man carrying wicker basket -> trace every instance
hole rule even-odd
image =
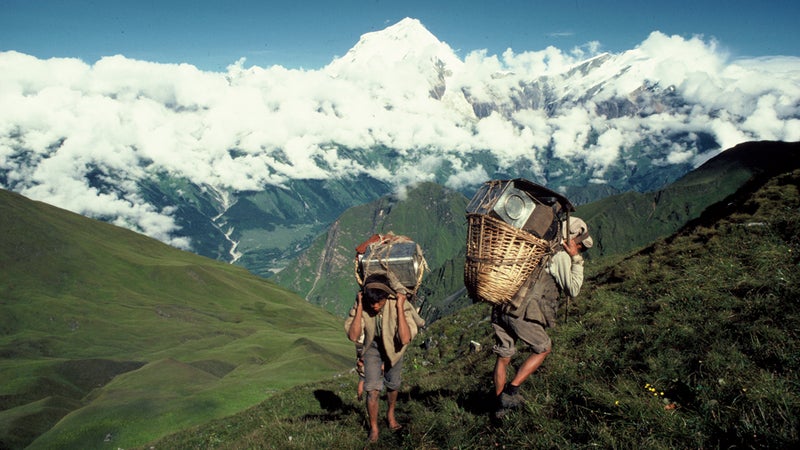
[[[593,245],[586,223],[578,217],[569,217],[569,236],[561,241],[554,254],[542,263],[539,270],[531,274],[510,301],[492,306],[492,324],[495,334],[496,345],[492,348],[497,357],[493,376],[498,403],[495,417],[502,418],[508,410],[519,407],[525,402],[519,391],[519,387],[543,362],[551,350],[552,343],[545,329],[555,326],[556,313],[562,294],[573,298],[579,294],[583,281],[583,260],[582,253]],[[523,362],[510,382],[506,383],[507,369],[516,350],[516,341],[522,341],[532,349],[533,353]]]

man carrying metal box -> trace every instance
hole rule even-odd
[[[398,391],[401,385],[403,356],[409,344],[424,324],[410,300],[419,286],[426,264],[418,245],[406,237],[390,234],[385,236],[376,235],[356,249],[356,278],[361,288],[345,322],[345,329],[350,340],[354,342],[363,341],[362,354],[364,377],[364,390],[367,395],[367,410],[369,418],[369,441],[376,442],[379,436],[378,418],[380,393],[385,387],[387,391],[387,420],[389,428],[396,431],[402,428],[395,416]]]

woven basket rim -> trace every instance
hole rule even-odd
[[[467,242],[467,252],[465,266],[465,283],[471,296],[481,301],[497,304],[506,303],[511,300],[525,281],[539,266],[544,256],[550,252],[551,248],[549,241],[537,237],[525,230],[517,228],[497,218],[488,215],[472,213],[467,215],[469,224]],[[484,245],[496,247],[482,252]],[[505,255],[492,254],[503,250],[507,251]],[[515,254],[508,257],[509,249]],[[488,231],[490,236],[483,235]],[[476,232],[481,234],[475,237]]]

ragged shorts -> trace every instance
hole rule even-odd
[[[363,356],[365,377],[365,391],[382,391],[384,386],[389,390],[399,390],[402,380],[402,373],[403,357],[394,365],[386,358],[382,354],[378,346],[377,342],[373,341],[369,347],[365,348]]]
[[[502,357],[512,357],[516,352],[516,344],[519,339],[532,348],[535,353],[543,353],[548,351],[552,348],[552,343],[542,324],[538,322],[529,320],[504,313],[500,307],[495,307],[492,311],[492,317],[491,321],[495,334],[495,339],[496,343],[493,347],[493,352]]]

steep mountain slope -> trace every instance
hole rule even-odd
[[[354,269],[355,247],[373,234],[392,232],[412,238],[422,247],[430,272],[423,278],[422,287],[419,293],[418,304],[429,309],[441,305],[445,298],[463,289],[463,282],[456,275],[463,277],[463,249],[466,238],[466,223],[464,215],[468,199],[461,194],[433,183],[422,183],[409,189],[400,196],[396,194],[383,197],[373,202],[349,209],[336,220],[326,234],[320,235],[308,249],[285,269],[273,277],[275,282],[295,291],[312,303],[339,315],[344,315],[352,305],[357,286]],[[457,260],[461,251],[461,263]]]
[[[128,447],[187,426],[234,413],[286,387],[332,375],[350,366],[352,348],[343,337],[340,320],[280,287],[241,268],[181,251],[142,235],[0,190],[0,380],[0,448],[59,448]]]
[[[748,142],[726,150],[665,188],[649,193],[626,192],[578,207],[576,213],[589,223],[597,244],[592,256],[600,256],[624,253],[675,232],[686,223],[698,217],[706,207],[722,200],[742,187],[746,182],[754,177],[770,176],[800,167],[800,142],[789,143],[779,142]]]
[[[601,268],[588,261],[589,276],[580,297],[565,310],[559,327],[550,330],[555,348],[543,365],[521,388],[528,405],[499,423],[491,420],[493,354],[488,350],[493,342],[487,304],[473,305],[435,323],[424,330],[406,356],[405,377],[397,415],[405,427],[401,432],[382,431],[380,446],[411,449],[418,448],[790,448],[800,440],[800,359],[800,270],[800,170],[771,177],[758,174],[724,202],[714,205],[683,230],[623,258],[611,267]],[[356,377],[299,386],[239,414],[206,426],[196,427],[152,443],[157,448],[280,448],[288,445],[306,448],[361,448],[366,438],[363,406],[355,398]],[[517,365],[528,353],[524,350],[515,359]],[[474,351],[473,341],[484,350]]]

